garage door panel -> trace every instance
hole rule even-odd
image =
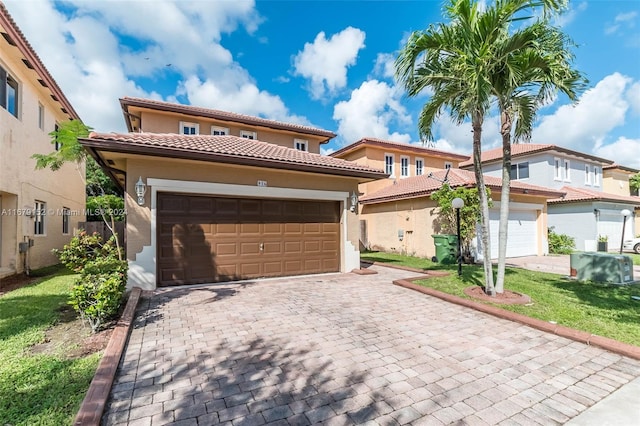
[[[517,257],[522,256],[537,255],[538,251],[537,212],[534,210],[513,210],[509,212],[508,227],[507,250],[507,257]],[[495,210],[490,210],[491,256],[494,259],[498,257],[499,235],[499,211]]]
[[[183,284],[323,272],[334,272],[339,270],[339,249],[340,243],[339,202],[289,200],[235,199],[220,197],[159,193],[158,204],[171,210],[158,210],[158,239],[157,266],[160,285]]]

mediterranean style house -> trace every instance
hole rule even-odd
[[[611,249],[619,247],[622,235],[624,216],[620,213],[627,210],[633,217],[626,219],[625,239],[631,238],[639,231],[638,218],[640,214],[640,197],[631,194],[629,187],[629,176],[637,172],[635,169],[617,165],[609,160],[550,144],[513,144],[512,150],[511,182],[519,182],[542,186],[564,192],[563,196],[548,200],[548,226],[553,227],[555,232],[568,235],[574,238],[577,250],[596,251],[598,238],[607,238]],[[488,176],[500,177],[502,164],[502,148],[496,148],[482,153],[481,157],[483,173]],[[460,165],[464,168],[470,168],[473,164],[471,160]],[[513,238],[510,229],[509,239]]]
[[[335,136],[332,132],[308,126],[186,105],[135,98],[120,99],[129,134],[93,134],[80,141],[107,173],[124,188],[127,217],[127,253],[129,264],[129,285],[153,290],[157,286],[188,284],[328,272],[347,272],[359,267],[357,193],[359,184],[386,177],[382,170],[318,154],[320,146]]]
[[[0,93],[0,278],[57,263],[57,259],[50,251],[67,243],[84,217],[85,202],[84,167],[68,164],[55,172],[48,170],[34,170],[35,162],[31,157],[34,153],[47,154],[55,148],[48,133],[53,132],[59,122],[79,118],[72,106],[9,14],[4,5],[0,3]]]

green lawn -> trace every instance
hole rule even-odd
[[[631,257],[634,265],[640,265],[640,254],[624,253],[623,254]],[[640,279],[640,277],[635,277],[638,279]]]
[[[45,331],[60,318],[60,309],[66,305],[70,289],[76,276],[61,267],[48,269],[41,274],[52,274],[43,277],[33,284],[8,293],[0,298],[0,425],[67,425],[71,424],[95,372],[100,358],[99,354],[72,360],[65,359],[63,355],[31,355],[28,350],[32,345],[43,342]]]
[[[622,286],[577,282],[558,275],[531,271],[514,268],[507,268],[504,288],[529,295],[534,302],[531,306],[515,305],[510,306],[496,305],[502,308],[547,321],[554,321],[561,325],[640,346],[640,301],[632,299],[631,296],[640,296],[640,285]],[[424,259],[387,253],[362,253],[362,259],[426,269],[450,270],[452,275],[424,280],[415,283],[466,298],[462,290],[473,285],[483,285],[484,281],[482,267],[474,265],[463,265],[463,275],[459,278],[457,274],[457,265],[440,265]]]

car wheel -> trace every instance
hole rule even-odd
[[[636,252],[634,253],[640,254],[640,243],[639,243],[635,245],[633,249]]]

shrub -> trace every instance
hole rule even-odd
[[[122,303],[126,283],[118,273],[109,273],[107,274],[84,274],[76,282],[71,291],[71,298],[69,303],[80,315],[82,319],[88,322],[91,328],[94,333],[99,330],[105,325],[107,321],[116,316]]]
[[[62,250],[56,249],[53,250],[54,254],[59,258],[62,263],[70,269],[76,272],[81,272],[87,264],[102,258],[118,258],[118,250],[113,236],[106,242],[103,243],[101,236],[97,233],[89,234],[82,230],[78,235],[74,236],[68,244],[64,246]]]
[[[563,234],[557,234],[552,226],[548,230],[549,253],[554,254],[570,254],[575,248],[575,239],[567,235]]]

